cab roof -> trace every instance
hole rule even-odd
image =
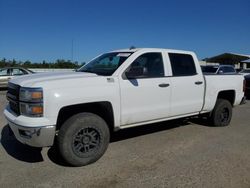
[[[127,49],[122,49],[111,51],[114,52],[129,52],[133,53],[134,52],[146,50],[151,51],[161,50],[165,50],[171,52],[186,53],[194,53],[190,51],[179,50],[173,49],[157,48],[129,48]]]

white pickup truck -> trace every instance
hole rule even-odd
[[[53,146],[56,142],[61,155],[68,163],[74,166],[80,166],[92,163],[99,159],[107,149],[112,131],[168,120],[193,116],[207,116],[211,126],[227,126],[230,122],[232,115],[232,107],[240,104],[244,96],[243,87],[244,80],[242,75],[212,75],[204,76],[196,56],[193,52],[174,50],[141,48],[143,49],[129,49],[114,51],[100,55],[75,72],[43,73],[24,76],[10,80],[8,87],[7,98],[9,102],[4,113],[10,127],[19,141],[30,146],[39,147]]]

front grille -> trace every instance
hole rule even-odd
[[[19,94],[20,86],[15,84],[9,83],[8,86],[7,94],[7,98],[9,102],[10,109],[17,115],[20,115],[19,104]]]

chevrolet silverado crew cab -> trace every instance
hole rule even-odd
[[[74,166],[82,166],[95,162],[103,155],[107,148],[110,140],[110,133],[121,129],[168,120],[193,116],[207,116],[211,126],[227,126],[230,122],[232,115],[232,107],[240,104],[244,96],[243,87],[244,80],[242,75],[203,75],[197,57],[193,52],[163,49],[144,49],[130,49],[114,51],[100,55],[79,69],[74,72],[43,73],[24,76],[10,80],[8,85],[7,98],[9,102],[4,112],[6,119],[16,138],[23,143],[35,147],[46,147],[56,144],[61,155],[68,163]]]

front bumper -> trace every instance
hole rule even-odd
[[[55,130],[55,126],[36,127],[35,128],[27,127],[20,126],[8,121],[8,123],[15,136],[17,140],[24,144],[35,147],[43,147],[52,146],[54,142]]]
[[[51,125],[31,126],[25,126],[20,124],[14,123],[13,118],[13,114],[7,109],[4,110],[4,114],[7,120],[9,125],[15,136],[17,140],[24,144],[35,147],[43,147],[52,146],[54,143],[55,133],[56,127],[55,125]]]

